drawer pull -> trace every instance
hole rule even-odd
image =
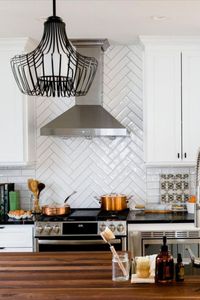
[[[0,251],[1,250],[5,249],[5,247],[0,247]]]
[[[0,226],[0,229],[4,229],[5,227],[4,226]]]

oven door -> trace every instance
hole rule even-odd
[[[34,251],[39,252],[47,252],[68,251],[109,251],[109,245],[104,242],[100,236],[66,236],[64,237],[36,237],[34,240]],[[125,251],[126,249],[126,237],[124,236],[120,236],[122,237],[118,237],[115,239],[110,241],[115,247],[116,250],[121,251]]]

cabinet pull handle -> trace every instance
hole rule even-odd
[[[184,153],[184,157],[187,158],[187,153]]]
[[[180,153],[177,154],[178,160],[180,157]]]
[[[0,247],[0,251],[1,250],[5,249],[5,247]]]
[[[0,226],[0,229],[4,229],[5,227],[4,226]]]

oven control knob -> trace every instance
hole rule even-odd
[[[36,233],[41,234],[43,230],[43,227],[39,225],[37,226],[36,227]]]
[[[115,231],[115,227],[114,224],[110,224],[109,227],[109,228],[113,233]]]
[[[124,232],[124,225],[123,224],[119,224],[117,227],[117,231],[121,233]]]
[[[44,227],[44,231],[46,234],[50,234],[50,233],[52,229],[53,228],[49,225],[47,225]]]
[[[57,234],[59,234],[60,230],[60,227],[57,225],[56,224],[53,228],[53,232]]]
[[[99,228],[100,232],[103,232],[105,230],[106,226],[104,223],[102,224],[100,224]]]

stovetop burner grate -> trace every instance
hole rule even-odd
[[[73,221],[89,221],[116,220],[126,220],[130,209],[126,209],[122,211],[109,211],[97,209],[90,209],[86,208],[88,209],[72,209],[70,214],[66,215],[54,216],[41,215],[37,217],[37,221],[50,222],[54,222]]]
[[[98,220],[126,220],[129,212],[129,209],[124,209],[126,210],[116,211],[101,211],[99,215],[98,216]]]

